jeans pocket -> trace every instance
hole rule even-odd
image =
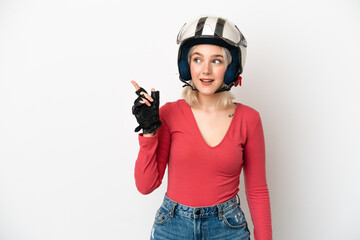
[[[239,229],[243,228],[247,226],[247,223],[244,214],[241,209],[240,206],[237,205],[236,207],[224,213],[224,218],[223,220],[226,226],[232,229]]]
[[[163,225],[168,219],[170,215],[170,214],[169,210],[168,210],[162,206],[157,211],[155,217],[155,221],[153,222],[157,225]]]

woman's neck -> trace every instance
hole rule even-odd
[[[196,107],[203,110],[212,111],[218,110],[217,106],[219,97],[219,94],[207,95],[198,94],[197,98],[198,98],[199,105]]]

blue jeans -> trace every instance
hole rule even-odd
[[[238,202],[236,198],[237,196],[223,203],[214,206],[206,207],[198,207],[194,208],[180,204],[170,199],[165,195],[163,202],[156,214],[151,234],[151,240],[226,240],[250,240],[250,233],[248,229],[246,220]]]

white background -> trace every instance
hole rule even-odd
[[[360,86],[359,81],[360,57],[360,4],[359,0],[245,1],[166,1],[64,0],[60,1],[32,0],[0,0],[0,240],[46,240],[149,239],[153,218],[166,190],[166,176],[162,186],[149,195],[144,196],[137,192],[134,182],[133,169],[138,150],[138,140],[134,128],[138,125],[130,110],[136,95],[129,80],[135,80],[146,89],[155,88],[161,92],[161,105],[181,97],[182,83],[178,80],[176,35],[186,21],[202,14],[213,14],[226,17],[238,25],[248,41],[248,55],[243,77],[243,86],[232,89],[237,101],[255,108],[261,113],[266,141],[268,187],[270,191],[274,240],[317,240],[360,239],[359,219],[360,215],[360,149]],[[241,183],[242,205],[252,228],[243,188]]]

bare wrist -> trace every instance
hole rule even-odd
[[[151,133],[143,133],[143,136],[146,137],[152,137],[157,133],[155,132]]]

